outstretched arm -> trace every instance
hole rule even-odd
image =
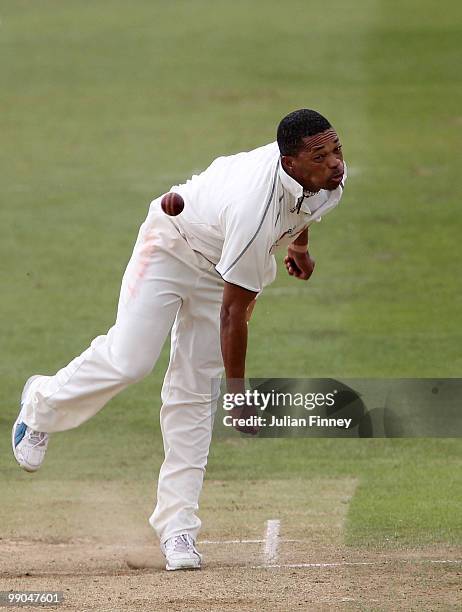
[[[245,392],[245,364],[247,344],[247,325],[255,300],[257,293],[232,284],[225,282],[221,312],[221,346],[227,382],[227,393],[240,394]],[[254,425],[240,425],[240,419],[257,415],[254,407],[245,405],[240,407],[235,406],[230,412],[231,416],[235,418],[234,427],[241,432],[255,435],[258,430]]]
[[[228,393],[239,393],[244,392],[245,362],[247,345],[247,324],[249,307],[256,298],[257,293],[225,281],[221,311],[221,347],[228,386]]]

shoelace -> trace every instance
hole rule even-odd
[[[192,542],[187,535],[180,535],[175,537],[173,543],[169,544],[169,548],[170,548],[172,552],[194,552],[194,547]]]
[[[26,435],[32,444],[34,448],[38,446],[45,446],[48,436],[49,435],[45,432],[38,432],[28,428]]]

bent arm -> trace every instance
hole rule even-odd
[[[284,260],[284,263],[289,274],[301,280],[308,280],[311,276],[315,267],[315,263],[308,253],[308,228],[305,228],[288,247],[288,253]]]
[[[300,233],[294,241],[290,244],[288,248],[295,250],[298,252],[306,252],[308,248],[308,226]]]

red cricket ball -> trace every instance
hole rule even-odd
[[[164,212],[165,213],[170,216],[176,216],[180,214],[183,210],[184,206],[184,201],[181,195],[173,192],[170,192],[163,196],[161,203],[161,207]]]

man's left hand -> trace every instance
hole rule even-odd
[[[308,280],[312,275],[315,265],[315,261],[310,256],[308,252],[301,252],[292,250],[289,245],[288,254],[284,259],[284,263],[289,274],[301,280]]]

